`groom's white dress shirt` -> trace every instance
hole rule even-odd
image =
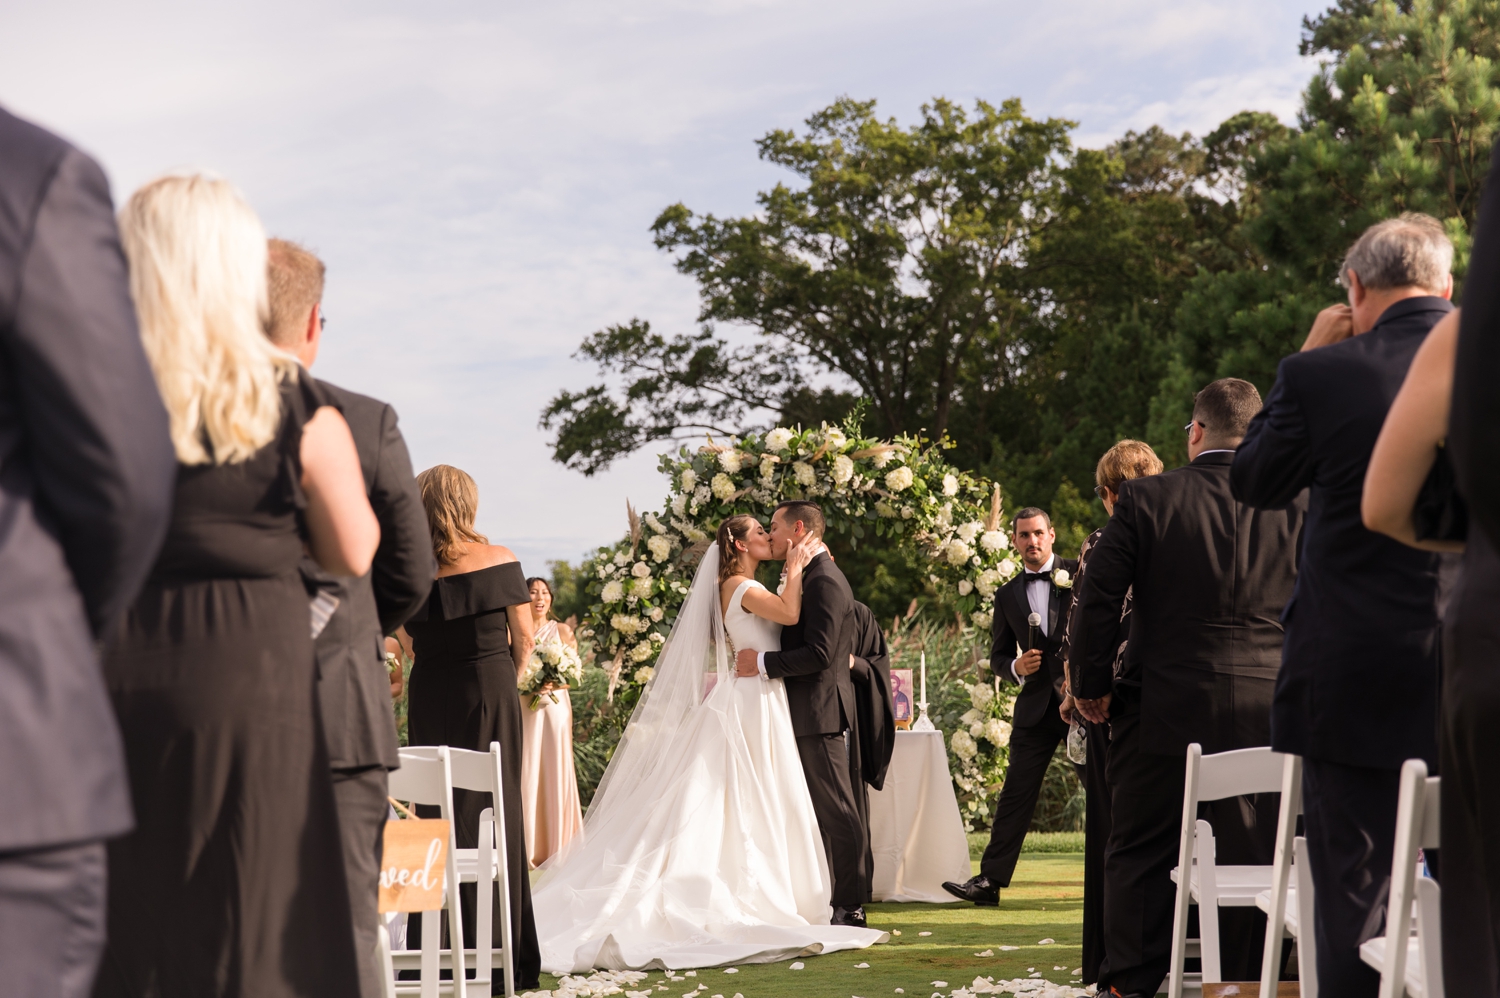
[[[1040,631],[1044,636],[1050,636],[1050,624],[1049,615],[1051,591],[1050,578],[1056,562],[1056,556],[1054,553],[1034,575],[1045,577],[1049,583],[1045,585],[1032,581],[1023,581],[1026,591],[1027,601],[1032,611],[1041,617]],[[1024,686],[1030,676],[1021,676],[1015,672],[1015,659],[1011,660],[1010,668],[1017,683]],[[1023,579],[1031,570],[1023,565]]]

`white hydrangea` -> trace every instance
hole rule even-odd
[[[647,629],[648,625],[646,621],[639,617],[631,614],[614,614],[611,619],[611,627],[615,630],[628,635],[638,634]]]
[[[832,470],[833,481],[838,485],[842,485],[850,481],[854,474],[854,464],[851,458],[841,454],[834,459]]]
[[[649,642],[642,642],[633,649],[630,654],[630,659],[636,663],[644,662],[651,658],[655,652],[654,646]]]
[[[961,539],[955,538],[946,545],[945,553],[946,559],[951,565],[962,566],[971,558],[973,553],[970,547]]]
[[[798,461],[793,464],[792,468],[795,479],[799,484],[805,488],[814,485],[816,481],[816,473],[812,466],[805,462]]]
[[[664,617],[664,610],[660,607],[653,607],[649,613],[650,619],[654,622],[660,622]]]
[[[630,596],[637,599],[650,596],[653,583],[648,566],[646,575],[635,578],[629,584],[628,591]]]
[[[876,512],[878,516],[889,518],[894,518],[897,514],[896,509],[883,500],[877,500],[874,506]]]
[[[634,675],[634,680],[638,683],[643,685],[647,683],[652,679],[654,672],[653,668],[649,666],[643,666],[635,670]]]
[[[983,737],[984,725],[981,720],[976,720],[968,725],[968,731],[969,735],[976,740]]]
[[[942,493],[946,496],[953,496],[957,495],[959,486],[958,480],[956,476],[950,473],[945,475],[942,482]]]
[[[843,448],[847,443],[847,439],[842,430],[837,427],[830,427],[824,424],[824,443],[832,450],[838,450]]]
[[[958,526],[956,533],[965,543],[972,544],[977,536],[981,533],[983,526],[979,521],[971,521]]]
[[[665,562],[670,555],[671,549],[671,541],[660,533],[647,539],[646,544],[652,555],[658,563]]]
[[[1001,575],[1008,578],[1015,572],[1016,566],[1012,559],[1007,558],[1001,561],[997,567]]]
[[[976,683],[969,687],[970,698],[975,710],[981,712],[985,711],[994,700],[995,694],[991,686],[985,683]]]
[[[968,732],[960,729],[954,732],[950,740],[952,751],[964,761],[971,761],[977,754],[978,746]]]
[[[974,723],[980,719],[981,715],[979,711],[971,708],[960,717],[959,723],[966,726]]]
[[[696,474],[692,468],[687,468],[682,472],[681,483],[681,493],[692,493],[697,485],[697,478]]]
[[[974,585],[969,579],[961,579],[958,584],[957,588],[960,595],[965,596],[969,595],[974,590]]]
[[[718,459],[721,466],[725,471],[731,474],[735,474],[739,473],[742,467],[742,460],[741,456],[737,451],[731,450],[728,450],[719,452]]]
[[[982,733],[984,738],[996,747],[1003,747],[1008,744],[1011,731],[1011,725],[999,718],[990,718],[985,722]]]
[[[793,437],[793,431],[782,427],[776,427],[767,433],[765,440],[766,447],[777,453],[785,451],[788,447]]]
[[[999,530],[985,531],[979,538],[980,547],[985,551],[992,554],[1008,547],[1009,542],[1005,533]]]
[[[649,579],[653,573],[650,566],[646,561],[639,561],[634,564],[630,573],[638,579]]]
[[[976,575],[975,585],[981,596],[987,598],[993,595],[1001,581],[1001,573],[995,569],[987,569]]]
[[[975,611],[971,616],[971,620],[975,627],[982,630],[990,630],[993,620],[993,615],[991,611]]]
[[[711,483],[712,494],[722,501],[728,501],[736,491],[736,483],[729,475],[721,472],[714,476]]]
[[[893,492],[901,492],[913,485],[914,477],[910,467],[902,466],[887,473],[884,479],[887,489]]]
[[[624,588],[621,582],[617,580],[611,580],[604,585],[601,594],[601,599],[605,604],[620,602],[624,597]]]

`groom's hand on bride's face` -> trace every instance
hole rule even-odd
[[[737,651],[736,660],[736,675],[740,677],[751,677],[759,675],[758,662],[758,651],[749,649]]]

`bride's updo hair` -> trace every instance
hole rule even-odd
[[[720,557],[719,580],[720,585],[739,572],[739,561],[740,553],[735,544],[744,541],[752,527],[758,524],[756,518],[748,514],[737,514],[722,522],[717,533],[717,543]]]

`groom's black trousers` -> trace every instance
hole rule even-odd
[[[830,902],[834,907],[850,909],[863,905],[868,898],[871,873],[867,866],[868,836],[855,793],[863,791],[856,753],[850,751],[845,733],[797,736],[796,742],[833,880]]]

